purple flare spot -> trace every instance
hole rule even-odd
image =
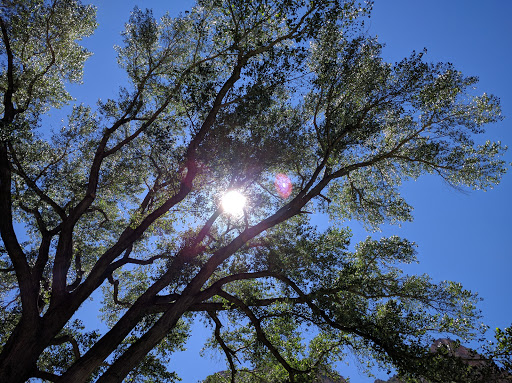
[[[292,185],[291,181],[287,175],[282,173],[278,173],[275,178],[274,183],[277,193],[284,199],[288,198],[291,194],[292,189]]]

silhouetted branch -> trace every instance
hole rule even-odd
[[[236,353],[228,347],[222,338],[220,333],[220,329],[222,325],[215,312],[213,311],[208,311],[209,316],[211,317],[215,324],[215,328],[214,333],[216,339],[223,350],[228,360],[230,366],[231,376],[231,383],[235,383],[236,368],[234,364],[232,356]]]
[[[75,338],[68,334],[67,335],[63,335],[55,338],[51,341],[50,345],[60,345],[69,342],[72,346],[75,359],[77,361],[80,357],[80,353],[79,346]]]

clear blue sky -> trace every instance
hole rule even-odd
[[[510,222],[512,215],[512,173],[505,176],[501,184],[492,191],[462,193],[451,189],[433,176],[404,185],[404,191],[409,203],[415,207],[414,222],[403,226],[384,228],[383,235],[396,234],[418,242],[420,264],[412,267],[411,272],[429,274],[437,281],[449,279],[460,282],[468,289],[478,292],[483,299],[481,306],[484,322],[492,327],[506,327],[512,323],[512,226]],[[487,138],[512,145],[512,77],[510,71],[512,40],[512,25],[509,18],[512,13],[512,1],[440,0],[421,1],[401,0],[377,0],[371,19],[366,23],[368,34],[378,36],[380,41],[385,43],[384,56],[387,61],[398,61],[413,50],[428,49],[427,61],[450,61],[466,75],[480,76],[479,91],[494,94],[501,98],[505,121],[488,127]],[[79,102],[94,104],[98,98],[115,97],[119,86],[124,82],[123,74],[117,67],[113,45],[121,42],[119,33],[134,6],[153,8],[157,17],[167,10],[173,15],[188,8],[190,1],[162,0],[104,0],[91,2],[97,5],[99,26],[95,35],[83,42],[95,54],[85,66],[84,85],[71,87],[71,92]],[[212,372],[225,368],[222,355],[213,360],[198,356],[201,327],[193,330],[199,334],[190,345],[189,352],[177,356],[176,365],[185,383],[197,381]],[[373,382],[374,378],[366,378],[353,369],[343,367],[342,374],[351,377],[351,383]],[[366,236],[358,226],[354,227],[355,239]],[[512,163],[512,152],[505,158]],[[384,373],[376,376],[385,379]]]

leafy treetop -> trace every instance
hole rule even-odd
[[[350,231],[342,226],[350,219],[357,219],[373,230],[385,223],[411,220],[411,208],[398,192],[403,181],[431,172],[452,185],[485,190],[498,182],[505,171],[501,143],[476,144],[473,137],[501,118],[498,98],[472,92],[477,78],[464,76],[450,64],[425,62],[424,53],[414,53],[393,65],[382,60],[380,42],[361,33],[360,26],[372,5],[349,0],[200,0],[192,10],[180,16],[155,19],[151,11],[135,8],[126,26],[117,60],[130,79],[117,98],[100,102],[96,108],[75,104],[63,128],[51,135],[40,122],[45,113],[72,100],[63,85],[81,79],[83,64],[89,53],[77,43],[95,28],[95,9],[76,0],[5,0],[0,7],[1,41],[0,88],[3,95],[0,145],[1,285],[0,381],[21,382],[34,377],[49,381],[100,382],[177,380],[177,375],[165,367],[190,335],[191,321],[204,319],[213,329],[209,345],[224,352],[230,371],[224,378],[233,381],[311,382],[320,375],[335,374],[331,366],[350,351],[385,368],[393,367],[406,376],[472,381],[474,372],[447,355],[428,353],[428,346],[439,332],[465,338],[478,334],[476,296],[455,282],[434,283],[427,275],[404,275],[399,264],[416,261],[414,243],[397,237],[366,240],[349,250]],[[77,309],[101,286],[104,290],[103,315],[110,329],[104,334],[85,331],[81,323],[72,319]],[[222,194],[236,189],[248,198],[242,215],[229,215],[219,206]],[[309,211],[329,214],[334,225],[323,231],[311,225]]]

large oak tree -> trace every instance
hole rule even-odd
[[[470,338],[477,330],[476,297],[455,282],[433,283],[428,276],[403,275],[399,264],[415,261],[414,243],[397,237],[366,240],[351,249],[346,221],[355,218],[371,228],[411,219],[411,208],[399,194],[400,183],[433,172],[451,185],[483,189],[497,183],[505,170],[500,143],[475,144],[474,135],[484,133],[484,125],[500,119],[500,106],[495,96],[474,94],[475,77],[466,77],[450,64],[425,62],[424,53],[414,53],[393,65],[382,60],[380,42],[361,33],[360,26],[372,6],[349,0],[199,0],[197,6],[181,16],[155,19],[150,11],[134,10],[124,32],[124,45],[118,48],[119,63],[131,81],[116,97],[93,106],[75,105],[61,131],[49,132],[41,117],[71,101],[64,84],[81,80],[83,64],[90,54],[77,43],[95,29],[95,9],[76,0],[4,0],[0,6],[1,47],[0,74],[1,105],[0,166],[1,296],[0,381],[16,383],[35,377],[55,382],[175,380],[176,375],[165,367],[187,339],[191,321],[203,320],[212,327],[211,346],[224,352],[230,372],[220,378],[235,381],[307,382],[332,372],[332,365],[350,351],[405,374],[440,380],[468,380],[472,372],[445,353],[429,353],[429,344],[438,333]],[[97,290],[103,288],[105,295],[103,313],[110,330],[103,334],[87,332],[73,314]],[[246,204],[239,213],[225,211],[220,201],[229,190],[246,197]],[[333,226],[321,231],[311,223],[311,213],[328,214]]]

